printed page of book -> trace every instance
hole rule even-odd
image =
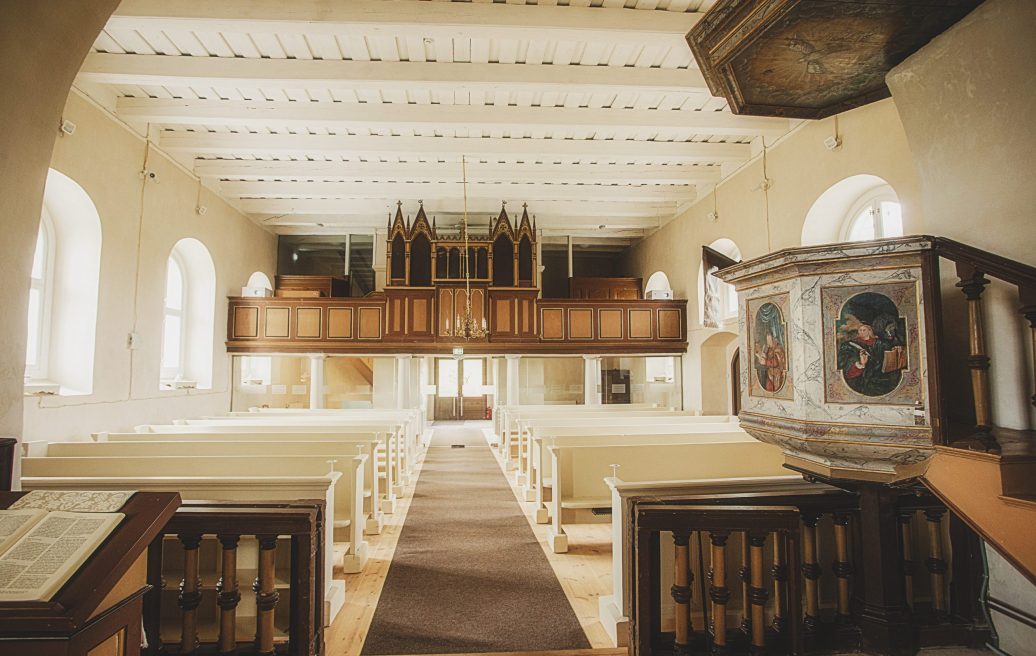
[[[92,554],[124,517],[122,513],[83,513],[51,512],[25,533],[13,546],[0,556],[0,601],[49,600]]]
[[[4,553],[39,521],[47,515],[46,511],[34,509],[24,509],[20,510],[0,510],[0,554]]]
[[[72,491],[50,490],[36,490],[30,492],[19,499],[8,508],[13,510],[26,508],[39,509],[50,511],[83,512],[96,512],[107,513],[119,511],[136,491]]]

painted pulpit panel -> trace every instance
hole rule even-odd
[[[791,350],[788,342],[789,333],[787,319],[790,303],[788,294],[784,294],[747,300],[748,326],[748,342],[752,353],[749,375],[749,396],[791,400],[794,398],[790,364]]]

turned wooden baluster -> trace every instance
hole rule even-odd
[[[821,569],[817,561],[818,553],[816,528],[819,515],[815,513],[803,513],[802,517],[803,525],[803,553],[802,574],[804,578],[805,604],[804,628],[807,633],[815,632],[818,628],[819,616],[819,588],[818,583],[821,573]]]
[[[239,535],[218,535],[222,547],[221,570],[221,577],[217,585],[217,604],[220,609],[218,648],[221,656],[231,656],[237,653],[236,620],[236,610],[241,598],[237,575],[237,548],[239,540]]]
[[[776,633],[782,634],[785,627],[785,591],[788,579],[788,568],[784,557],[785,537],[781,532],[774,535],[773,550],[773,560],[772,573],[774,589],[774,616],[771,626]]]
[[[751,582],[747,599],[751,605],[751,637],[752,653],[756,656],[762,656],[765,650],[765,605],[769,597],[768,593],[764,586],[763,555],[767,534],[763,533],[751,533],[747,534],[750,552],[750,562]]]
[[[183,578],[180,584],[178,599],[178,605],[181,610],[181,633],[180,654],[193,654],[199,647],[197,627],[197,609],[201,600],[199,568],[199,552],[201,540],[201,534],[179,534],[178,538],[183,546],[184,551],[183,564]]]
[[[725,547],[729,535],[729,531],[716,531],[710,533],[711,553],[711,570],[710,575],[711,583],[709,592],[712,614],[713,654],[721,656],[727,652],[726,620],[727,604],[730,597],[730,592],[726,585],[726,578]]]
[[[671,594],[675,604],[675,626],[674,653],[684,655],[690,653],[690,642],[693,629],[690,614],[691,586],[693,575],[689,566],[689,530],[673,530],[673,537],[675,552],[675,566],[674,583],[671,589]]]
[[[277,535],[262,535],[257,537],[259,544],[259,564],[258,575],[253,588],[256,593],[257,618],[256,623],[256,649],[258,656],[274,656],[274,623],[275,609],[279,599],[279,594],[275,588],[275,561],[277,541]]]
[[[906,602],[912,611],[914,604],[914,578],[913,580],[915,564],[912,559],[912,522],[915,512],[911,511],[903,511],[899,513],[898,518],[901,533],[902,555],[902,564],[904,576],[904,583]]]
[[[929,557],[925,560],[926,568],[930,575],[932,591],[932,604],[934,612],[938,615],[944,615],[947,610],[945,586],[945,575],[948,569],[948,565],[943,556],[941,521],[946,509],[938,508],[931,508],[924,511],[927,523],[929,542]]]
[[[971,440],[967,440],[957,445],[975,448],[980,448],[990,452],[998,453],[1000,449],[992,435],[993,424],[989,375],[990,359],[986,351],[981,295],[989,281],[982,272],[965,263],[957,263],[957,271],[960,281],[957,285],[963,292],[967,300],[968,311],[969,355],[968,363],[970,370],[976,420],[976,434]]]
[[[833,564],[833,571],[836,577],[837,587],[837,621],[841,623],[848,623],[850,619],[850,594],[849,579],[853,572],[853,568],[848,558],[848,535],[849,513],[843,512],[836,512],[833,516],[836,558]]]
[[[742,615],[739,630],[747,636],[751,634],[751,606],[749,602],[749,591],[751,580],[751,566],[749,558],[749,551],[748,532],[743,532],[740,546],[741,566],[738,571],[738,575],[741,581],[742,595]]]

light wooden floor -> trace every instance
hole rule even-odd
[[[531,517],[532,504],[519,501],[541,545],[593,648],[596,655],[626,654],[625,650],[595,651],[610,646],[608,637],[598,620],[598,597],[611,593],[611,549],[609,524],[565,524],[569,534],[570,552],[566,554],[553,554],[546,541],[549,525],[536,525]],[[412,497],[414,483],[410,484],[397,502],[396,512],[386,516],[386,523],[381,535],[369,536],[369,560],[362,573],[346,575],[337,572],[335,577],[346,581],[346,604],[325,634],[326,653],[330,656],[359,656],[371,622]],[[513,473],[508,473],[507,478],[518,500]],[[418,465],[418,475],[423,464],[423,459]]]

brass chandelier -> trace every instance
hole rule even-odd
[[[481,340],[487,336],[486,320],[483,313],[481,322],[475,320],[472,310],[469,263],[470,259],[470,254],[468,242],[468,213],[466,159],[462,154],[463,221],[462,228],[464,239],[464,254],[462,260],[466,296],[464,316],[459,318],[454,331],[454,336],[467,340]]]

